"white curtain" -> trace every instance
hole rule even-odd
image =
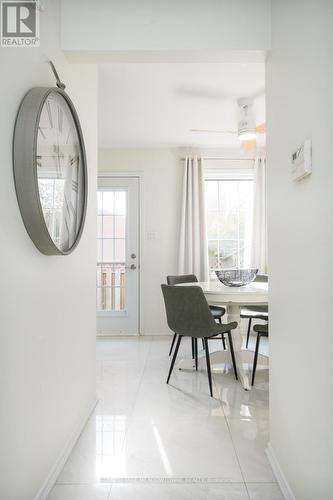
[[[257,268],[259,274],[267,274],[268,270],[267,253],[267,200],[266,177],[266,159],[263,157],[256,157],[254,165],[255,180],[254,199],[253,235],[252,258],[252,265]]]
[[[195,274],[199,281],[207,281],[209,277],[208,266],[208,256],[206,226],[204,189],[204,181],[202,159],[195,156],[187,156],[184,161],[183,192],[181,216],[179,253],[179,261],[178,270],[179,274]]]

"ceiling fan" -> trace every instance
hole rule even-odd
[[[262,123],[256,126],[253,116],[253,98],[241,98],[237,101],[239,109],[239,113],[238,130],[221,130],[199,129],[191,129],[191,132],[217,133],[232,134],[237,134],[240,142],[241,149],[245,151],[250,151],[256,148],[256,140],[257,134],[262,134],[266,133],[266,124]]]

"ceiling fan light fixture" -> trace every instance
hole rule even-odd
[[[251,140],[255,139],[256,137],[255,123],[253,119],[248,116],[246,116],[240,120],[238,124],[238,137],[240,141]]]
[[[256,135],[255,122],[253,116],[252,110],[253,100],[250,98],[242,98],[238,100],[238,104],[240,112],[240,118],[238,124],[238,137],[241,142],[248,141],[256,139]]]
[[[240,141],[245,141],[252,140],[256,138],[256,134],[255,131],[247,130],[246,131],[242,131],[238,133],[238,137]]]

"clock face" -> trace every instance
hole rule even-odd
[[[39,197],[46,226],[53,242],[60,251],[64,253],[68,252],[75,243],[79,233],[82,221],[84,208],[83,199],[85,195],[83,155],[81,149],[80,138],[72,112],[66,100],[60,92],[50,91],[45,100],[40,115],[37,132],[36,157]]]

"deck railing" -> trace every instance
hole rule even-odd
[[[115,263],[107,262],[97,263],[97,310],[112,311],[123,311],[125,307],[125,262],[119,262]]]

